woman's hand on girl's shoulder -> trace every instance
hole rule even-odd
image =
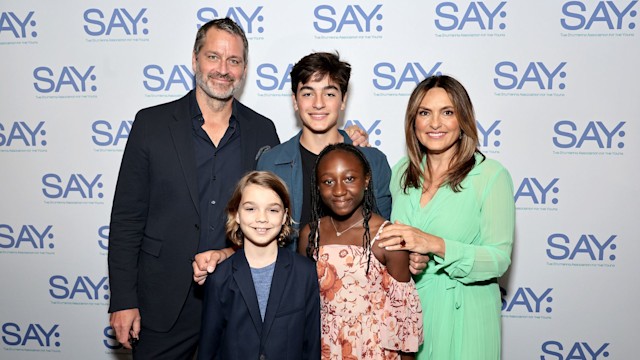
[[[380,235],[378,245],[388,251],[393,251],[404,250],[421,254],[426,255],[430,253],[435,253],[444,257],[444,252],[440,243],[442,239],[433,235],[424,232],[416,228],[401,223],[397,220],[394,224],[386,226]]]

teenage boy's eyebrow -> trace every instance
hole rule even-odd
[[[313,87],[306,85],[302,85],[299,90],[300,92],[303,91],[307,90],[308,91],[313,91],[314,89]],[[339,89],[334,85],[328,85],[324,87],[323,86],[323,90],[334,90],[338,91]]]

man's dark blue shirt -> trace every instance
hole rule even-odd
[[[198,253],[213,249],[218,250],[232,245],[226,241],[225,226],[227,218],[225,210],[228,202],[237,182],[243,174],[241,166],[241,141],[239,124],[232,112],[227,130],[216,147],[202,127],[204,120],[193,90],[190,99],[190,110],[193,127],[194,151],[195,152],[198,183],[200,219],[200,237]]]

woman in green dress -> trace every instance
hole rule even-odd
[[[476,123],[472,103],[464,87],[456,80],[448,76],[432,76],[421,82],[410,96],[405,119],[407,156],[394,165],[390,187],[393,199],[392,218],[395,223],[384,228],[380,245],[388,250],[405,250],[431,256],[426,270],[415,278],[423,309],[424,329],[424,342],[417,355],[417,359],[450,360],[500,360],[501,342],[501,297],[497,280],[510,266],[514,233],[515,211],[512,180],[507,170],[499,162],[487,158],[479,151]]]

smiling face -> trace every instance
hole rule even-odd
[[[246,63],[244,57],[244,46],[241,37],[216,28],[212,28],[207,31],[202,47],[197,55],[194,53],[192,59],[192,65],[195,75],[197,87],[195,90],[203,92],[210,98],[221,101],[226,101],[230,99],[241,86],[244,80],[246,72]]]
[[[442,155],[449,157],[455,153],[460,135],[461,131],[454,106],[447,92],[443,88],[435,87],[428,90],[421,102],[415,116],[415,131],[418,141],[427,149],[427,153],[431,155]]]
[[[326,75],[320,79],[313,75],[307,83],[299,83],[297,91],[292,97],[294,109],[297,111],[305,129],[314,133],[323,134],[336,129],[340,113],[346,108],[346,95],[343,95],[338,84],[331,80],[329,76]]]
[[[317,167],[317,182],[320,195],[322,201],[326,206],[330,210],[337,216],[346,220],[353,216],[359,217],[360,215],[366,187],[369,181],[369,175],[365,173],[364,167],[355,154],[340,150],[335,150],[322,157]]]
[[[249,184],[244,188],[238,209],[235,219],[241,230],[244,235],[244,247],[253,246],[260,247],[273,246],[277,247],[276,239],[286,221],[287,213],[280,197],[272,190],[268,188],[253,184]]]

